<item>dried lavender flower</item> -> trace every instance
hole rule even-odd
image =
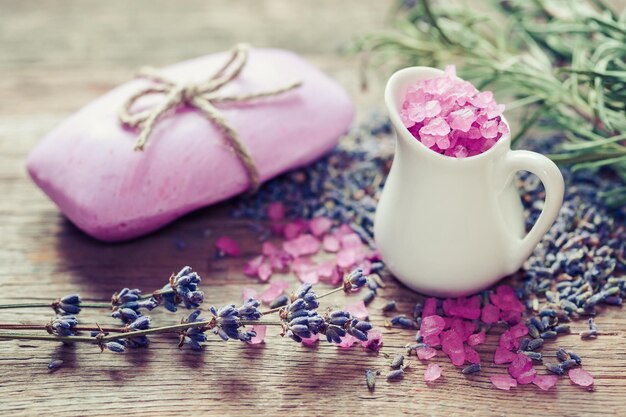
[[[108,342],[103,345],[106,349],[112,352],[117,353],[122,353],[125,351],[125,347],[122,343],[113,341],[112,342]]]
[[[386,377],[388,381],[394,381],[402,379],[404,376],[404,370],[402,369],[396,369],[398,370],[394,370],[388,373]]]
[[[464,374],[473,374],[479,372],[481,369],[481,365],[477,363],[473,364],[471,364],[464,368],[463,368],[461,372]]]
[[[47,367],[49,371],[53,372],[57,370],[63,366],[64,361],[59,359],[57,359],[48,363]]]
[[[370,369],[366,369],[365,372],[366,384],[369,390],[369,391],[373,391],[375,387],[376,373],[376,372]]]
[[[55,318],[50,321],[46,326],[46,330],[51,334],[55,334],[59,336],[70,336],[75,334],[73,328],[78,325],[78,321],[76,317],[72,315],[63,315]]]
[[[396,310],[396,302],[392,300],[390,301],[382,307],[382,311],[385,312],[390,312]]]
[[[367,284],[367,278],[364,274],[362,268],[357,268],[344,277],[344,292],[350,292],[360,288]]]
[[[399,354],[397,355],[396,355],[392,362],[391,361],[390,367],[394,369],[398,369],[402,367],[404,363],[404,355],[400,354]]]
[[[60,299],[53,302],[52,306],[56,313],[62,315],[77,315],[80,311],[80,307],[81,299],[78,294],[72,294],[65,296]]]

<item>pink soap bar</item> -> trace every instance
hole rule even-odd
[[[152,231],[191,211],[226,199],[248,190],[249,182],[246,171],[214,124],[197,110],[182,106],[158,121],[143,152],[132,150],[139,131],[123,127],[118,120],[118,112],[127,98],[147,84],[148,80],[133,80],[110,91],[74,114],[49,134],[29,156],[26,167],[32,178],[74,224],[93,237],[107,241],[118,241],[133,238]],[[220,110],[248,148],[258,168],[262,181],[316,160],[334,147],[353,119],[354,108],[345,91],[333,80],[296,55],[287,51],[271,49],[251,49],[247,63],[240,76],[219,90],[225,95],[265,91],[281,87],[295,81],[302,81],[302,86],[290,92],[244,104],[219,105]],[[223,52],[180,63],[163,69],[163,75],[178,82],[201,82],[215,73],[228,58],[229,53]],[[141,98],[137,108],[147,108],[164,99],[161,95]]]

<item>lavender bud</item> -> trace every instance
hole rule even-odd
[[[105,343],[105,347],[110,351],[116,353],[121,353],[125,351],[125,347],[120,343],[116,342],[107,342],[109,343]]]

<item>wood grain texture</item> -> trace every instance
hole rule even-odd
[[[363,119],[371,106],[380,106],[381,78],[375,80],[369,93],[360,93],[355,59],[338,56],[337,51],[353,36],[381,27],[389,2],[376,0],[312,1],[265,0],[172,1],[55,1],[44,2],[0,0],[0,236],[0,304],[20,299],[46,300],[78,290],[86,298],[103,299],[124,285],[152,290],[162,285],[169,273],[188,263],[201,273],[208,305],[240,301],[242,286],[264,288],[242,275],[242,264],[261,248],[248,222],[229,219],[229,203],[193,213],[150,236],[122,244],[103,244],[86,237],[60,215],[55,206],[26,177],[23,160],[42,136],[73,111],[105,91],[130,78],[137,67],[146,64],[159,66],[229,47],[237,41],[293,49],[339,80],[353,96]],[[544,349],[551,354],[558,345],[576,350],[596,379],[595,392],[586,392],[561,378],[556,389],[543,393],[533,386],[520,387],[509,393],[494,390],[487,377],[505,371],[504,366],[487,365],[481,374],[465,378],[444,358],[436,359],[444,368],[444,379],[428,388],[421,379],[425,365],[414,363],[403,382],[392,384],[380,377],[373,394],[366,390],[363,373],[366,368],[388,371],[385,355],[369,355],[359,348],[345,351],[323,344],[311,350],[279,337],[277,329],[270,329],[266,345],[257,346],[211,341],[203,353],[177,350],[175,340],[159,336],[147,350],[131,351],[124,355],[102,354],[92,346],[59,346],[48,343],[0,341],[0,414],[5,415],[292,415],[477,415],[626,415],[626,350],[624,332],[626,321],[620,309],[613,307],[597,318],[599,328],[608,335],[586,343],[574,335],[561,338]],[[387,286],[370,308],[373,322],[380,326],[384,320],[379,310],[386,300],[397,299],[400,311],[409,312],[417,297],[389,277]],[[242,242],[244,253],[240,259],[213,259],[213,241],[225,233]],[[0,311],[0,322],[44,322],[52,313],[41,309],[24,312],[13,310]],[[386,328],[384,352],[392,356],[413,338],[412,332]],[[479,350],[484,363],[489,363],[498,338],[494,333]],[[104,312],[83,311],[83,320],[113,324]],[[175,323],[183,315],[157,312],[152,317],[160,323]],[[64,359],[64,367],[50,374],[45,366],[53,358]],[[350,301],[338,296],[327,302],[343,305]],[[574,332],[584,328],[586,323],[573,323]],[[182,250],[175,245],[179,241],[186,243]]]

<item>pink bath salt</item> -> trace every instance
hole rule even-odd
[[[263,282],[267,282],[271,276],[273,271],[272,270],[271,266],[266,263],[264,263],[259,266],[257,274],[259,279]]]
[[[423,342],[429,345],[429,346],[436,347],[440,345],[441,343],[440,336],[438,335],[431,335],[423,338]]]
[[[442,368],[437,364],[433,363],[429,363],[424,373],[424,381],[428,382],[432,382],[440,378],[442,374]]]
[[[247,343],[252,344],[258,344],[263,343],[266,335],[267,327],[266,325],[253,325],[250,329],[256,332],[256,336],[255,336]]]
[[[502,333],[499,339],[499,346],[510,350],[517,350],[519,347],[519,340],[513,336],[513,334],[509,331],[504,331],[506,332]]]
[[[436,139],[436,144],[441,150],[445,150],[449,148],[450,148],[451,144],[450,137],[448,136],[441,136]]]
[[[270,303],[280,295],[284,293],[288,289],[290,285],[287,281],[281,280],[275,280],[269,284],[268,288],[261,293],[259,298],[263,303],[268,304]]]
[[[475,111],[471,108],[466,107],[452,112],[448,116],[448,121],[450,128],[464,132],[468,132],[472,125],[476,119],[476,115]]]
[[[494,375],[490,377],[490,380],[495,387],[499,389],[508,391],[512,388],[517,387],[517,381],[509,375]]]
[[[317,284],[319,281],[319,276],[316,270],[314,269],[312,270],[302,271],[295,274],[302,283],[314,284]]]
[[[344,270],[350,269],[357,261],[357,254],[355,250],[351,249],[342,249],[337,253],[336,258],[336,262],[338,267]]]
[[[517,358],[517,354],[505,348],[501,347],[497,347],[494,354],[494,363],[497,364],[501,364],[510,363]]]
[[[233,239],[227,236],[223,236],[218,238],[215,244],[216,247],[219,252],[227,256],[236,257],[240,255],[241,251],[239,246],[237,242]]]
[[[549,390],[551,387],[555,386],[559,378],[555,375],[536,375],[532,382],[533,384],[537,386],[541,389],[545,391]]]
[[[518,323],[510,328],[509,330],[511,333],[513,337],[518,338],[522,337],[528,334],[528,327],[523,323]]]
[[[436,356],[437,354],[437,350],[431,347],[420,347],[416,349],[416,354],[419,360],[428,360]]]
[[[400,112],[400,118],[402,123],[406,128],[410,128],[415,125],[415,123],[411,118],[407,109],[402,109]]]
[[[242,290],[242,299],[244,303],[248,301],[250,299],[256,299],[257,297],[257,293],[256,289],[244,287]]]
[[[328,260],[319,264],[317,268],[317,273],[319,277],[320,281],[335,285],[339,283],[340,279],[340,276],[337,270],[335,262],[332,260]]]
[[[340,241],[337,237],[330,235],[326,235],[323,239],[322,246],[325,252],[327,252],[334,253],[339,251],[340,247]]]
[[[533,382],[535,378],[537,373],[535,369],[532,366],[530,369],[523,372],[516,378],[517,382],[521,385],[525,385],[529,384]]]
[[[434,315],[423,318],[420,330],[420,332],[423,337],[427,337],[433,335],[439,335],[443,331],[445,327],[445,323],[444,319],[440,316],[437,315]]]
[[[312,255],[318,252],[321,248],[321,244],[319,240],[313,236],[309,234],[302,234],[293,239],[283,242],[283,250],[293,257],[296,258],[300,256]]]
[[[494,100],[487,108],[484,109],[485,113],[488,118],[489,119],[493,119],[499,116],[504,112],[505,106],[501,104],[496,104]]]
[[[462,145],[456,145],[452,151],[451,156],[453,156],[457,158],[466,158],[468,155],[468,151],[466,147]]]
[[[435,147],[438,140],[446,138],[446,136],[440,136],[424,134],[420,134],[420,140],[426,147],[431,148]]]
[[[422,317],[423,319],[426,317],[431,316],[436,314],[437,308],[437,299],[432,297],[430,298],[425,299],[422,313]]]
[[[488,139],[497,137],[498,131],[498,122],[495,120],[488,120],[481,125],[480,130],[482,136]]]
[[[497,307],[487,302],[482,309],[481,318],[481,322],[488,324],[493,324],[498,322],[500,315],[500,309]]]
[[[574,368],[568,371],[568,375],[572,383],[584,387],[588,387],[594,384],[594,378],[590,373],[585,370],[581,368]]]
[[[320,335],[319,334],[315,334],[308,338],[302,338],[301,343],[302,345],[310,347],[314,346],[319,340],[320,339]]]
[[[511,286],[505,285],[501,285],[497,287],[496,292],[490,294],[490,299],[493,304],[497,306],[502,310],[507,311],[516,311],[520,312],[520,313],[524,311],[524,306],[517,297],[514,290]]]
[[[309,271],[316,269],[317,265],[311,258],[307,257],[299,257],[295,258],[291,264],[291,268],[294,273],[297,273]]]
[[[368,332],[368,341],[361,341],[360,344],[367,350],[374,352],[378,352],[382,348],[383,344],[383,340],[382,333],[378,330],[372,330]]]
[[[283,251],[279,251],[269,257],[269,263],[273,271],[286,272],[288,271],[292,259],[290,255]]]
[[[447,123],[443,117],[437,117],[430,120],[426,123],[424,125],[419,131],[420,135],[425,135],[444,136],[450,134],[450,127]]]
[[[476,325],[472,322],[456,317],[449,322],[449,328],[453,330],[460,336],[462,341],[467,341],[470,335],[472,335],[476,329]]]
[[[307,224],[304,220],[296,220],[285,225],[284,230],[284,237],[289,240],[296,238],[298,236],[306,230]]]
[[[475,297],[451,299],[444,299],[442,306],[445,313],[449,316],[454,317],[458,317],[470,320],[474,320],[479,318],[481,313],[480,306],[481,303],[480,296],[473,296]]]
[[[465,344],[464,348],[465,360],[470,363],[473,364],[480,364],[481,362],[480,356],[478,352],[474,349],[471,347]]]
[[[349,233],[351,234],[346,234],[340,237],[341,247],[345,249],[360,249],[364,246],[362,241],[359,235],[355,233]]]
[[[432,118],[437,116],[441,113],[442,109],[438,100],[431,100],[426,102],[423,106],[424,113],[426,118]],[[420,121],[422,120],[416,120],[416,122]]]
[[[249,261],[245,263],[243,270],[244,274],[250,277],[258,277],[258,272],[259,268],[263,263],[265,258],[261,255],[259,255]]]
[[[481,332],[470,335],[467,342],[469,346],[476,346],[481,344],[485,342],[486,338],[486,334],[483,330]]]
[[[506,135],[510,133],[510,131],[508,125],[502,120],[501,119],[498,125],[498,132],[502,134],[502,135]]]
[[[469,101],[473,106],[480,108],[487,108],[494,100],[492,91],[485,91],[479,93],[472,97]]]
[[[441,333],[441,341],[442,351],[448,355],[452,362],[456,366],[461,366],[465,361],[465,353],[463,341],[460,335],[454,330],[449,330]]]
[[[425,106],[421,103],[411,103],[405,111],[405,116],[409,122],[405,124],[406,127],[410,127],[414,125],[423,121],[426,117],[426,111]],[[411,124],[407,126],[408,123]]]
[[[364,320],[368,318],[369,314],[368,310],[363,300],[360,300],[356,302],[347,306],[343,309],[348,312],[354,317],[361,320]]]
[[[267,215],[270,220],[275,221],[279,221],[284,219],[285,217],[285,209],[284,205],[280,202],[273,202],[268,205],[267,210]]]
[[[326,217],[321,216],[313,218],[309,222],[309,229],[312,234],[317,237],[321,237],[322,236],[329,231],[333,224],[332,220]]]
[[[519,353],[511,362],[508,368],[508,372],[512,377],[517,378],[523,373],[531,369],[532,367],[532,360],[524,354]]]
[[[363,270],[363,274],[367,276],[371,274],[371,270],[372,264],[368,259],[361,260],[363,261],[358,262],[357,267]]]
[[[284,235],[285,224],[276,222],[272,222],[270,226],[270,230],[273,235],[283,237]]]
[[[500,320],[510,325],[516,325],[520,323],[521,321],[521,313],[517,311],[501,311],[500,314]]]
[[[346,349],[351,347],[355,344],[354,343],[358,341],[355,337],[349,334],[345,334],[347,335],[341,338],[341,342],[337,344],[338,347]]]
[[[262,255],[267,256],[271,256],[276,254],[280,251],[279,250],[272,242],[267,241],[262,243],[261,251]]]

